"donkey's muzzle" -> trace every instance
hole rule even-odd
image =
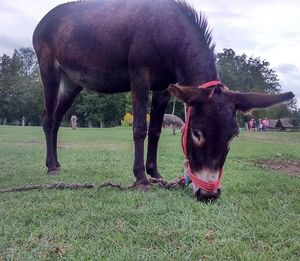
[[[220,196],[221,194],[221,190],[220,188],[215,191],[211,192],[208,192],[202,189],[198,189],[195,195],[198,201],[204,202],[208,202],[217,200]]]

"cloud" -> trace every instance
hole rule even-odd
[[[12,1],[6,0],[0,0],[0,54],[5,53],[11,56],[15,48],[16,49],[22,47],[32,47],[32,38],[33,32],[36,26],[43,16],[54,7],[59,4],[67,1],[62,0],[54,0],[50,1],[30,0],[22,1],[24,0],[16,0]]]
[[[300,72],[298,68],[293,64],[282,64],[277,67],[278,72],[283,73],[288,73],[299,74],[300,76]]]
[[[1,1],[0,4],[0,12],[1,16],[3,14],[11,14],[15,15],[19,13],[19,10],[17,8],[13,7],[10,5],[9,4],[9,3],[5,1]]]
[[[300,71],[298,67],[296,65],[292,64],[282,64],[277,67],[276,67],[282,88],[283,91],[292,91],[295,95],[297,99],[299,105],[300,99]]]
[[[22,40],[11,37],[7,35],[0,35],[0,40],[1,38],[0,45],[0,49],[11,49],[12,46],[20,46],[21,43],[22,45]]]
[[[280,83],[282,87],[282,91],[293,91],[297,97],[299,107],[300,103],[300,74],[299,70],[300,66],[300,54],[299,50],[300,34],[300,22],[299,17],[300,1],[296,0],[283,1],[279,0],[253,0],[248,2],[237,0],[228,1],[220,0],[210,1],[212,0],[188,0],[193,3],[196,9],[204,11],[207,15],[209,24],[212,28],[217,52],[221,51],[224,48],[232,48],[239,55],[244,53],[248,56],[260,57],[263,60],[270,62],[270,67],[276,70],[280,79]]]
[[[36,23],[34,18],[29,16],[25,14],[19,10],[14,9],[2,3],[1,2],[0,9],[1,9],[0,16],[0,40],[1,38],[0,47],[0,54],[9,49],[11,50],[7,53],[7,51],[4,53],[11,55],[14,49],[18,48],[23,47],[31,46],[31,40],[34,24]],[[9,12],[4,12],[2,8],[3,6],[5,10],[9,10]]]

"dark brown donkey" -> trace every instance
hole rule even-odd
[[[192,171],[201,178],[208,181],[217,179],[226,157],[231,139],[239,132],[235,117],[236,110],[246,111],[252,108],[269,106],[292,98],[292,93],[274,95],[235,93],[226,90],[221,84],[205,89],[194,88],[204,83],[218,79],[215,63],[214,46],[206,19],[183,1],[163,0],[101,0],[97,1],[83,1],[64,4],[53,9],[40,21],[33,35],[33,43],[38,58],[44,89],[44,121],[43,126],[46,138],[47,148],[46,164],[50,175],[58,172],[60,165],[57,158],[57,133],[63,116],[81,90],[85,88],[102,93],[131,92],[132,96],[134,121],[133,126],[133,136],[135,145],[133,171],[136,178],[134,187],[140,190],[146,190],[150,184],[145,174],[144,153],[144,141],[147,133],[146,114],[146,107],[149,90],[153,92],[150,124],[148,132],[148,147],[146,165],[146,172],[154,178],[161,178],[157,165],[157,149],[164,112],[170,98],[170,94],[167,89],[172,82],[188,87],[170,86],[169,91],[189,105],[194,107],[191,117],[188,133],[188,157]],[[209,191],[206,197],[214,197],[217,191]],[[196,188],[195,194],[202,189]]]

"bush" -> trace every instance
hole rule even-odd
[[[129,127],[127,126],[132,126],[133,122],[133,115],[130,113],[129,112],[125,113],[125,114],[122,121],[121,120],[121,125],[124,126]],[[146,116],[147,124],[149,127],[150,119],[150,114],[148,114]]]

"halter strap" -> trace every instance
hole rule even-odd
[[[214,80],[216,81],[210,81],[199,86],[198,88],[206,89],[207,88],[218,85],[223,85],[220,81]]]
[[[200,188],[208,192],[214,191],[220,188],[220,184],[224,173],[223,167],[219,173],[219,177],[217,181],[211,181],[207,182],[202,180],[196,175],[193,173],[189,163],[188,161],[187,166],[187,171],[190,179],[193,184],[199,188]],[[192,111],[192,107],[190,105],[187,110],[187,114],[186,119],[182,133],[182,135],[181,142],[184,155],[187,160],[187,144],[188,132],[190,121]],[[206,89],[217,85],[222,84],[221,82],[216,80],[217,81],[210,81],[204,84],[199,86],[198,88]],[[180,179],[186,179],[183,175]]]

